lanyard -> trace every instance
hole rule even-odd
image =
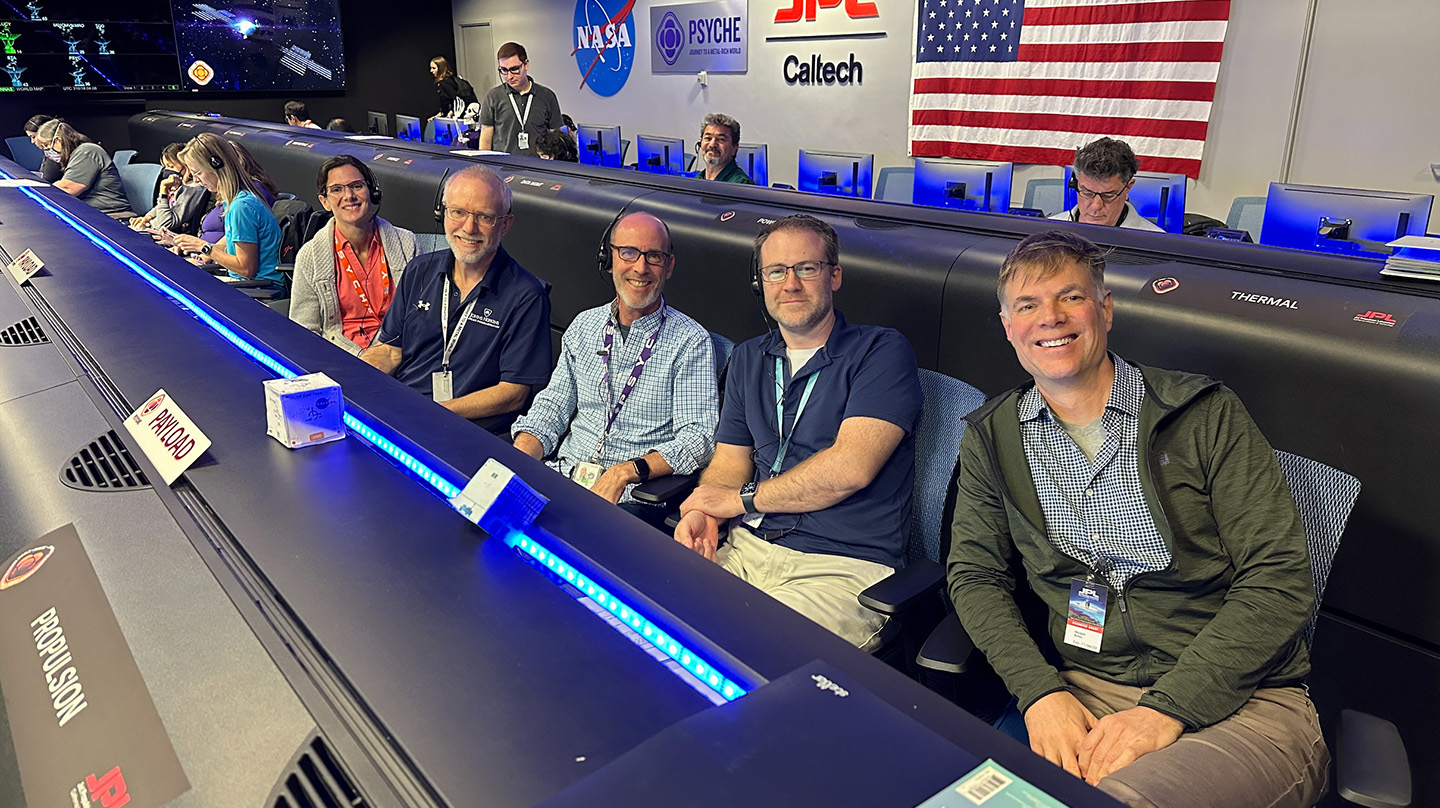
[[[371,317],[378,321],[381,317],[371,303],[364,287],[358,278],[344,248],[346,242],[341,235],[339,229],[335,227],[335,246],[337,262],[348,277],[355,290],[357,295]],[[372,237],[372,247],[380,245],[378,269],[381,275],[380,308],[387,306],[392,293],[391,284],[386,257],[377,237]],[[365,279],[369,280],[370,276],[368,272]]]
[[[598,460],[618,416],[634,389],[655,347],[666,320],[666,308],[662,298],[658,325],[643,344],[639,357],[633,367],[618,398],[611,404],[610,358],[616,328],[613,320],[607,320],[601,357],[604,368],[601,384],[605,392],[609,415],[594,455]]]
[[[783,418],[784,394],[783,369],[783,360],[777,356],[775,362],[776,409],[777,417],[777,432],[780,438],[780,444],[776,458],[772,464],[771,471],[772,476],[780,473],[783,462],[815,383],[820,373],[820,369],[810,375],[798,405],[789,437],[784,434]]]
[[[524,113],[522,116],[518,103],[515,100],[517,93],[510,93],[509,98],[522,132],[526,125],[534,96],[534,93],[527,94],[527,100]]]
[[[442,339],[444,346],[442,357],[442,371],[448,371],[449,359],[455,347],[458,343],[460,336],[469,320],[470,315],[478,301],[478,297],[470,302],[461,313],[460,321],[453,335],[449,335],[448,326],[448,320],[451,280],[447,277],[444,281],[442,297],[442,305],[440,314],[442,333]]]

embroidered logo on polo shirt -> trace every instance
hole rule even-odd
[[[431,307],[431,303],[428,301],[418,301],[415,305],[416,310],[424,310],[428,311]]]
[[[501,323],[493,317],[493,310],[490,308],[485,308],[481,313],[472,312],[470,316],[470,321],[498,329]]]

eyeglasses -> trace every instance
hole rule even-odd
[[[446,206],[444,210],[446,219],[453,224],[460,224],[468,220],[472,220],[479,226],[487,229],[495,226],[500,220],[508,218],[511,214],[504,214],[497,216],[486,213],[472,212]]]
[[[363,181],[357,181],[347,184],[336,184],[325,187],[325,195],[332,197],[337,197],[341,196],[348,190],[353,192],[358,195],[363,190],[367,188],[367,183]]]
[[[1091,190],[1077,184],[1076,191],[1081,199],[1090,200],[1099,197],[1103,203],[1107,205],[1114,202],[1127,188],[1112,191],[1102,192]]]
[[[642,254],[646,263],[655,266],[662,266],[673,253],[656,250],[644,251],[634,247],[612,245],[612,248],[620,259],[628,263],[632,263],[640,259]]]
[[[809,280],[818,277],[824,268],[836,266],[830,262],[814,261],[805,261],[790,266],[777,264],[765,266],[760,269],[760,275],[763,281],[767,283],[776,284],[784,282],[792,270],[796,278],[800,280]]]
[[[524,69],[527,63],[524,63],[511,67],[498,66],[498,72],[502,75],[519,75]]]

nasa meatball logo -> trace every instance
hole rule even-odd
[[[0,580],[0,591],[19,584],[35,573],[54,552],[54,547],[49,545],[43,545],[24,551],[9,567]]]
[[[635,52],[636,29],[633,14],[634,0],[577,0],[574,15],[574,54],[581,77],[581,87],[588,87],[599,96],[614,96],[626,83],[633,67]]]
[[[719,222],[727,222],[734,218],[736,212],[732,210],[731,211],[727,211],[721,214],[719,218]]]
[[[1153,290],[1157,294],[1165,294],[1178,288],[1180,284],[1178,280],[1172,277],[1165,277],[1153,281],[1151,285]]]
[[[667,11],[654,35],[657,49],[665,63],[673,66],[683,51],[686,41],[686,35],[677,17],[673,11]]]

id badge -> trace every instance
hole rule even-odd
[[[453,372],[447,370],[432,372],[432,399],[437,403],[442,403],[453,399]]]
[[[571,473],[571,479],[586,489],[591,489],[604,471],[598,463],[588,462],[576,463]]]
[[[521,150],[528,150],[530,147],[530,140],[529,133],[521,131],[518,135],[518,148]]]
[[[1068,644],[1094,652],[1099,652],[1103,636],[1109,588],[1094,581],[1074,578],[1071,585],[1064,641]]]

